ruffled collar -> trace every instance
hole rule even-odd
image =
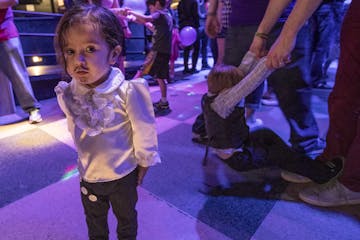
[[[75,125],[86,132],[87,135],[91,136],[95,136],[101,133],[104,128],[111,127],[114,119],[115,119],[114,104],[115,94],[113,94],[120,86],[124,82],[124,77],[121,71],[116,68],[112,68],[111,72],[108,79],[95,88],[90,88],[80,84],[77,81],[73,80],[68,84],[60,83],[56,90],[57,94],[61,93],[61,88],[64,95],[64,100],[67,107],[74,118]]]

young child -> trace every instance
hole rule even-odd
[[[72,78],[70,83],[60,82],[55,89],[60,107],[66,115],[68,126],[78,152],[78,168],[81,180],[80,185],[82,202],[85,212],[89,239],[108,239],[108,228],[107,217],[110,204],[118,221],[117,234],[119,239],[136,239],[137,231],[137,213],[135,207],[137,200],[137,194],[136,187],[141,184],[149,166],[160,162],[158,151],[154,112],[148,87],[145,79],[136,79],[132,81],[125,81],[123,74],[118,68],[111,67],[116,61],[120,53],[123,34],[117,19],[111,11],[99,6],[89,4],[76,6],[65,12],[56,29],[55,47],[59,61],[64,67],[67,74]]]
[[[207,79],[208,89],[208,93],[202,97],[202,105],[208,141],[207,145],[213,148],[217,156],[234,169],[243,171],[253,168],[252,163],[244,161],[248,154],[242,150],[249,137],[249,129],[246,124],[244,107],[236,106],[232,112],[227,118],[223,119],[211,108],[211,104],[220,92],[225,89],[229,89],[237,83],[244,77],[244,73],[240,69],[230,65],[215,65],[208,75]]]
[[[161,99],[153,104],[156,116],[161,116],[169,114],[171,111],[167,97],[167,87],[166,82],[169,78],[169,63],[171,52],[173,20],[171,15],[166,7],[166,0],[146,0],[146,3],[150,11],[151,15],[145,15],[132,11],[128,11],[127,14],[135,17],[135,22],[143,24],[153,31],[152,42],[152,47],[150,51],[147,55],[144,63],[140,70],[137,73],[134,78],[148,74],[156,78],[160,88],[161,95]]]

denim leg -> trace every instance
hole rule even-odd
[[[331,4],[322,4],[316,11],[312,17],[310,22],[313,28],[312,41],[312,55],[311,74],[312,84],[315,86],[322,83],[326,83],[325,74],[324,64],[329,54],[330,48],[334,42],[335,38],[334,30],[335,28],[334,16]]]
[[[269,76],[268,80],[269,84],[274,90],[279,102],[279,105],[284,115],[290,126],[290,138],[289,140],[295,150],[299,152],[307,152],[312,150],[317,144],[318,140],[319,130],[314,116],[311,109],[311,89],[309,88],[310,76],[309,72],[310,58],[310,31],[309,24],[306,24],[300,31],[293,51],[291,57],[291,63],[287,66],[277,70]],[[282,25],[278,24],[272,33],[272,39],[269,44],[278,36]]]
[[[27,71],[24,61],[22,47],[19,38],[11,38],[10,40],[6,41],[0,43],[0,51],[1,61],[0,69],[7,77],[11,82],[16,96],[19,103],[24,111],[29,112],[35,108],[40,108],[40,105],[36,99],[33,92]]]
[[[224,63],[230,65],[239,66],[242,60],[249,48],[252,42],[255,33],[257,29],[257,25],[249,25],[251,26],[231,27],[229,28],[226,36],[225,43],[225,52]],[[264,86],[263,82],[261,85],[245,98],[245,106],[250,108],[255,109],[259,108],[261,99],[263,92]]]

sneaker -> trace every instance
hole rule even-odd
[[[248,119],[246,122],[249,128],[252,129],[258,127],[263,126],[263,121],[261,119],[257,118],[253,120]]]
[[[352,191],[346,187],[337,180],[332,182],[325,185],[319,185],[302,190],[299,194],[299,198],[305,202],[312,205],[324,207],[330,207],[344,205],[351,205],[360,204],[360,192],[356,192]]]
[[[296,173],[283,170],[281,172],[281,177],[285,180],[289,182],[296,183],[307,183],[313,181],[319,184],[323,184],[328,182],[338,177],[342,171],[344,162],[344,158],[340,157],[335,157],[330,161],[324,162],[317,160],[312,160],[299,163],[302,165],[293,170],[298,172]]]
[[[36,109],[32,110],[29,114],[29,123],[32,124],[40,123],[42,121],[42,117],[40,113],[39,109]]]
[[[284,170],[282,170],[281,173],[281,178],[285,180],[286,181],[293,183],[308,183],[313,181],[307,177],[294,173]]]
[[[163,102],[160,100],[157,102],[153,103],[154,111],[155,112],[155,116],[164,116],[170,113],[171,111],[171,109],[170,109],[168,101],[167,102]]]

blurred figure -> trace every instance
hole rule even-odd
[[[1,0],[0,5],[0,52],[1,60],[0,69],[11,82],[14,91],[18,101],[23,110],[29,114],[29,123],[38,123],[42,121],[42,117],[39,111],[40,105],[34,95],[24,60],[22,46],[19,38],[19,34],[14,22],[12,7],[18,3],[17,0]]]
[[[196,30],[197,34],[195,42],[192,45],[184,47],[183,54],[184,63],[184,67],[183,74],[188,74],[197,73],[198,71],[196,67],[199,55],[200,47],[200,40],[199,33],[200,21],[198,1],[196,0],[180,0],[178,7],[178,11],[179,25],[180,31],[185,27],[189,26],[194,28]],[[192,60],[191,65],[191,70],[189,67],[189,63],[188,63],[191,51],[192,51],[191,60]]]

